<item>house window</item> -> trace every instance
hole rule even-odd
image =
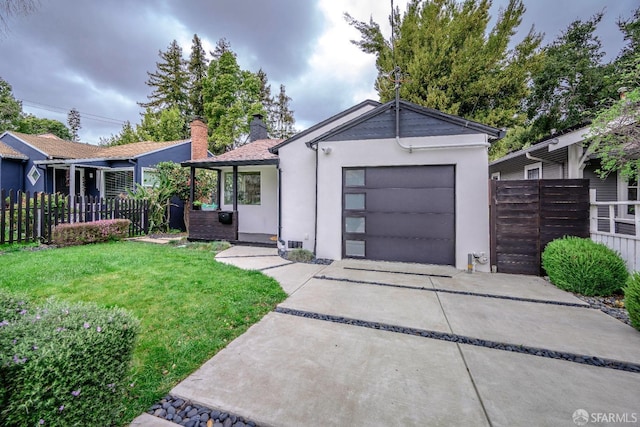
[[[150,168],[142,168],[142,182],[144,187],[154,187],[159,185],[159,175],[156,169]]]
[[[530,180],[538,179],[542,179],[542,164],[543,163],[540,162],[525,166],[524,171],[524,179],[532,179]]]
[[[260,172],[238,172],[238,203],[244,205],[261,205],[261,187]],[[228,205],[233,204],[233,173],[227,171],[224,176],[224,203]]]
[[[619,174],[619,180],[621,183],[621,188],[619,200],[624,201],[640,201],[640,186],[638,178],[624,179]],[[622,216],[635,216],[635,205],[629,205],[624,207],[624,212]]]
[[[38,170],[34,164],[30,170],[27,176],[31,184],[31,185],[35,185],[36,183],[39,179],[41,175],[41,174]]]
[[[132,169],[128,169],[124,170],[106,170],[103,172],[104,192],[104,198],[116,198],[123,194],[126,195],[129,190],[134,190],[134,177]]]
[[[500,180],[500,172],[495,172],[491,174],[491,179],[494,180]]]

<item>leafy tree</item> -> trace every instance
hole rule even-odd
[[[191,53],[188,66],[188,70],[190,78],[189,91],[189,99],[191,112],[196,116],[203,117],[204,115],[204,104],[202,92],[203,86],[203,82],[207,75],[208,61],[200,39],[197,34],[194,34],[192,45]]]
[[[161,61],[156,63],[157,69],[155,72],[147,72],[148,76],[147,85],[153,88],[153,92],[148,96],[149,102],[143,103],[138,104],[145,108],[150,108],[154,113],[164,109],[177,108],[180,114],[185,120],[189,115],[189,75],[186,68],[186,62],[183,58],[182,49],[178,44],[176,40],[173,40],[165,52],[159,51]]]
[[[552,129],[562,129],[580,124],[593,117],[601,107],[600,103],[602,99],[610,98],[615,92],[615,88],[605,80],[605,76],[610,73],[609,66],[600,63],[604,55],[601,43],[594,31],[604,15],[600,12],[586,21],[575,21],[552,43],[544,49],[544,59],[542,69],[533,76],[531,93],[526,102],[528,117],[531,121],[533,134],[538,138],[550,133]]]
[[[591,127],[591,135],[589,152],[599,158],[601,162],[600,174],[603,178],[613,171],[620,171],[623,177],[637,179],[640,168],[640,125],[640,88],[637,88],[627,94],[625,98],[619,100],[609,107],[601,111],[593,121]]]
[[[155,112],[148,108],[145,113],[141,122],[137,127],[135,133],[141,140],[156,141],[172,141],[185,139],[184,130],[187,124],[184,117],[181,113],[178,108],[174,107]]]
[[[71,141],[79,141],[79,137],[78,132],[81,127],[81,119],[80,114],[78,110],[73,107],[69,112],[67,122],[71,135]]]
[[[623,87],[628,89],[640,87],[640,6],[634,13],[632,18],[618,21],[618,26],[623,34],[624,40],[628,43],[623,48],[615,62],[613,79],[614,79],[618,88]]]
[[[118,135],[112,135],[108,138],[100,138],[99,145],[108,146],[123,145],[131,143],[142,141],[129,121],[126,121]]]
[[[0,132],[7,130],[16,130],[17,124],[21,116],[22,110],[22,106],[20,102],[16,100],[13,94],[11,85],[0,77]]]
[[[394,72],[396,65],[402,72],[401,97],[412,102],[497,127],[507,127],[524,124],[525,117],[520,114],[522,100],[528,93],[528,80],[540,62],[539,48],[542,36],[532,28],[522,41],[513,45],[511,40],[521,22],[525,9],[522,0],[510,0],[507,6],[500,11],[493,28],[489,28],[491,0],[410,0],[403,17],[397,7],[389,19],[396,23],[391,40],[384,39],[379,25],[371,19],[369,23],[358,21],[346,14],[346,20],[360,32],[361,39],[353,42],[365,52],[375,54],[378,73],[376,87],[382,103],[394,98],[396,86]]]
[[[266,117],[266,112],[260,101],[260,81],[256,75],[239,67],[235,54],[230,50],[225,50],[216,60],[215,55],[209,66],[207,78],[204,82],[203,87],[204,111],[211,134],[209,139],[211,151],[219,153],[244,143],[249,132],[249,125],[252,115],[259,113]],[[220,41],[217,46],[222,46]]]
[[[56,120],[43,118],[39,118],[31,114],[29,114],[22,117],[17,124],[16,128],[13,130],[23,133],[36,135],[50,133],[55,135],[64,140],[71,140],[72,135],[69,129],[61,122]]]

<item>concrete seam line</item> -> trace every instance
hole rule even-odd
[[[398,333],[451,342],[512,352],[534,356],[566,361],[593,366],[625,371],[640,374],[640,363],[628,362],[574,353],[500,342],[448,333],[389,324],[345,317],[278,307],[273,312],[289,315],[362,327],[384,331]]]
[[[481,395],[466,359],[460,345],[460,343],[456,343],[456,347],[461,358],[473,387],[475,393],[478,399],[483,412],[487,421],[490,426],[494,426],[492,422]],[[453,335],[453,328],[449,320],[446,312],[442,303],[440,299],[440,295],[436,292],[435,294],[444,317],[450,331]],[[430,277],[429,280],[432,286],[436,286],[435,285]]]
[[[273,255],[238,255],[226,256],[218,257],[220,256],[213,257],[216,259],[221,259],[242,258],[258,258],[275,257],[279,257],[279,255],[275,254]]]
[[[259,269],[259,271],[263,271],[275,268],[286,266],[292,264],[294,264],[294,262],[287,262],[287,263],[271,266],[265,267],[261,269]]]
[[[422,273],[404,272],[389,270],[383,270],[371,269],[351,267],[343,267],[343,269],[348,270],[360,271],[375,272],[385,273],[400,274],[408,275],[423,276],[430,277],[449,278],[453,278],[453,275],[436,274]]]
[[[540,300],[539,299],[515,297],[503,295],[489,294],[464,291],[460,291],[438,288],[417,287],[415,286],[403,285],[380,282],[337,278],[326,276],[314,276],[315,279],[348,282],[346,283],[367,284],[374,285],[426,291],[447,293],[468,296],[474,296],[488,298],[510,300],[515,301],[526,302],[573,307],[580,308],[594,308],[587,304],[574,303],[558,301]]]

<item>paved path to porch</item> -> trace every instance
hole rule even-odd
[[[244,268],[258,269],[280,281],[289,298],[172,390],[171,394],[211,408],[233,413],[266,426],[365,425],[448,425],[540,426],[575,425],[572,416],[580,408],[592,415],[604,413],[640,419],[640,333],[537,277],[461,272],[448,267],[360,261],[338,261],[329,266],[290,263],[278,257],[274,249],[235,247],[218,255],[218,260]],[[134,426],[175,425],[145,414],[134,421]]]

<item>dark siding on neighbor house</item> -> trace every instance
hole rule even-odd
[[[23,165],[21,160],[10,159],[4,158],[0,158],[0,187],[7,190],[20,190],[22,187],[22,180],[27,178],[23,170]]]
[[[601,179],[596,172],[600,165],[598,160],[591,160],[585,167],[583,173],[584,178],[589,180],[590,184],[590,188],[596,190],[596,201],[617,201],[617,174],[612,174],[605,179]],[[609,222],[606,220],[599,220],[598,224],[598,228],[600,231],[609,232]],[[608,217],[609,211],[608,206],[598,206],[598,217]]]
[[[30,182],[26,177],[34,163],[34,161],[42,160],[46,160],[46,156],[39,151],[28,146],[12,135],[7,134],[2,138],[2,142],[27,156],[30,159],[24,164],[23,175],[24,188],[21,190],[33,192],[40,192],[49,190],[51,183],[49,177],[45,177],[45,172],[44,168],[39,168],[41,176],[34,186]],[[48,186],[45,188],[45,180]]]
[[[560,179],[567,178],[566,164],[568,155],[566,147],[555,151],[549,152],[547,146],[529,152],[533,157],[537,157],[545,160],[542,164],[542,179]],[[489,167],[489,175],[495,172],[500,172],[500,180],[519,180],[524,179],[524,170],[525,166],[532,165],[539,162],[536,160],[530,160],[523,154],[517,157]]]
[[[440,119],[428,116],[406,109],[400,109],[400,137],[417,137],[450,135],[473,134],[478,134],[480,132]],[[395,122],[396,118],[394,109],[390,109],[382,113],[326,139],[326,141],[338,141],[394,138],[396,129]]]

